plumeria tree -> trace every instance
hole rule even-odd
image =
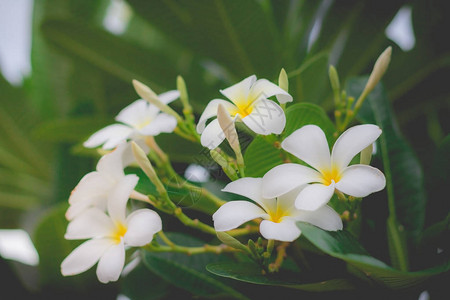
[[[444,38],[449,27],[444,1],[352,1],[226,0],[164,1],[130,0],[38,0],[33,6],[32,73],[20,88],[11,86],[0,76],[0,228],[25,228],[30,234],[39,256],[38,266],[24,266],[7,258],[0,230],[0,270],[6,291],[12,288],[14,298],[119,299],[273,299],[329,299],[333,297],[356,299],[406,299],[447,298],[449,209],[445,189],[449,183],[448,93],[448,66],[450,49]],[[415,44],[408,51],[391,33],[399,18],[411,19]]]
[[[353,280],[371,278],[392,289],[415,284],[445,270],[447,266],[421,273],[408,273],[400,226],[387,222],[387,229],[394,240],[392,264],[397,264],[398,270],[367,254],[358,241],[362,204],[363,199],[386,188],[386,176],[377,168],[370,166],[372,154],[377,153],[377,140],[385,134],[377,124],[357,124],[355,117],[388,68],[392,50],[390,46],[380,55],[356,103],[341,90],[337,70],[331,65],[329,75],[335,97],[335,122],[324,114],[307,119],[293,109],[305,110],[302,104],[286,105],[294,99],[289,93],[289,78],[282,68],[277,84],[253,75],[221,91],[230,101],[215,99],[209,101],[196,124],[189,100],[187,88],[182,77],[177,77],[177,90],[157,95],[151,88],[133,79],[135,89],[140,98],[121,111],[115,119],[122,124],[109,125],[91,135],[82,145],[94,148],[103,145],[101,150],[111,150],[100,158],[97,169],[83,177],[71,195],[66,217],[69,221],[65,239],[88,239],[69,254],[60,265],[63,276],[78,275],[97,264],[97,279],[103,283],[114,282],[142,264],[164,279],[173,272],[190,278],[175,285],[195,294],[208,285],[212,296],[224,293],[229,297],[243,299],[252,295],[220,282],[221,276],[255,284],[279,285],[302,290],[350,290],[358,286]],[[170,158],[153,138],[163,131],[200,144],[208,151],[203,154],[214,163],[229,181],[221,191],[238,195],[238,199],[228,200],[212,193],[208,188],[196,185],[176,172]],[[304,253],[304,241],[308,241],[310,247],[344,261],[350,269],[340,271],[335,275],[317,273],[313,278],[305,278],[301,268],[311,268]],[[189,269],[189,264],[181,265],[160,253],[176,253],[189,257],[210,253],[217,257],[217,261],[206,264],[205,269],[216,276],[212,278]],[[206,219],[194,218],[185,203],[178,203],[168,187],[187,190],[193,205],[197,205],[194,192],[211,208]],[[186,244],[166,228],[175,221],[190,229],[209,236],[209,242],[196,246]],[[183,116],[167,105],[179,97],[183,107]],[[250,162],[263,159],[257,153],[270,150],[270,156],[256,168]],[[243,136],[249,136],[254,141],[245,150],[241,142]],[[170,215],[175,218],[162,221],[163,215]],[[332,132],[320,127],[329,123]],[[286,124],[295,123],[286,133]],[[127,206],[129,198],[137,204]],[[253,146],[259,140],[264,141],[263,145]],[[333,141],[331,152],[328,141]],[[215,168],[204,165],[206,170]],[[145,281],[144,277],[133,280]]]

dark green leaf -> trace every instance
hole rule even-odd
[[[168,282],[179,288],[186,290],[197,296],[204,297],[216,297],[225,296],[237,299],[247,299],[246,297],[229,286],[211,275],[205,269],[206,265],[211,262],[216,262],[226,257],[212,254],[201,254],[190,256],[184,254],[174,253],[154,253],[146,251],[142,251],[142,255],[145,266],[150,270]],[[206,243],[191,237],[180,234],[168,234],[168,237],[179,245],[188,246],[202,246]]]
[[[311,102],[320,104],[324,102],[327,89],[326,89],[328,82],[328,53],[323,52],[306,59],[298,69],[291,72],[289,72],[290,84],[290,92],[294,97],[294,102]]]
[[[169,1],[163,2],[128,0],[135,11],[153,25],[175,40],[196,53],[214,60],[229,69],[238,79],[256,73],[260,76],[273,78],[279,71],[280,67],[279,63],[281,58],[277,56],[277,46],[274,27],[257,1],[241,1],[235,0],[229,1],[217,0],[183,1],[179,2]]]
[[[401,234],[403,226],[410,241],[416,243],[424,225],[425,208],[426,198],[424,187],[424,182],[422,169],[415,154],[401,134],[397,125],[384,89],[379,84],[366,99],[358,115],[358,117],[366,123],[376,124],[384,131],[379,139],[380,151],[383,161],[383,167],[387,182],[386,187],[388,198],[388,203],[391,221],[389,221],[391,225],[397,227],[398,234]],[[357,98],[365,85],[366,78],[357,78],[349,81],[347,88],[348,94]],[[393,229],[389,231],[393,234]],[[402,243],[398,241],[395,243]]]
[[[48,19],[43,22],[41,28],[45,38],[53,45],[62,50],[66,53],[82,59],[111,74],[131,84],[133,78],[148,84],[152,83],[152,87],[156,89],[162,87],[170,87],[174,86],[176,76],[179,74],[171,67],[173,65],[162,55],[151,51],[125,41],[102,30],[74,21],[58,19]]]
[[[131,299],[136,300],[151,300],[162,299],[169,294],[170,284],[154,274],[147,268],[144,265],[140,264],[122,279],[121,284],[121,293]],[[149,284],[143,284],[143,282],[147,282]]]
[[[288,107],[286,111],[286,126],[282,136],[286,137],[292,133],[296,130],[304,126],[309,124],[313,124],[319,126],[324,132],[327,138],[329,145],[332,145],[334,139],[333,135],[336,130],[332,122],[323,109],[323,108],[317,105],[309,103],[299,103]]]
[[[241,263],[220,262],[216,263],[212,263],[207,266],[207,270],[216,275],[241,281],[254,284],[278,286],[308,291],[326,291],[349,290],[354,288],[353,284],[349,281],[345,279],[334,279],[314,282],[309,279],[305,279],[301,280],[302,274],[291,272],[279,273],[275,275],[263,275],[260,267],[253,263]]]
[[[262,177],[268,171],[272,168],[284,162],[283,161],[281,150],[276,148],[273,143],[277,141],[274,136],[257,136],[251,143],[246,150],[244,154],[244,159],[246,167],[245,172],[246,176],[253,177]]]
[[[355,275],[365,279],[369,282],[380,284],[393,289],[398,289],[411,287],[419,284],[435,276],[450,270],[450,263],[448,263],[432,268],[416,272],[404,272],[391,268],[383,262],[369,255],[365,249],[361,246],[354,236],[346,231],[334,231],[336,232],[325,231],[309,224],[297,222],[297,226],[302,230],[302,235],[318,248],[327,254],[347,262],[349,268]]]

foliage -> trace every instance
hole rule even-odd
[[[443,1],[395,1],[385,2],[363,1],[241,1],[237,0],[163,1],[127,0],[127,6],[131,15],[128,28],[123,34],[114,35],[102,28],[102,21],[110,1],[70,0],[65,1],[44,0],[35,1],[33,19],[32,74],[21,87],[13,87],[0,76],[0,228],[27,228],[32,235],[40,256],[38,296],[48,298],[63,293],[83,297],[124,294],[134,299],[160,299],[175,296],[253,298],[257,295],[277,295],[275,291],[282,290],[286,297],[344,295],[351,296],[360,295],[361,291],[383,289],[377,294],[416,295],[426,288],[432,297],[445,289],[442,278],[448,274],[448,200],[443,189],[449,182],[449,86],[445,81],[449,75],[450,51],[443,38],[449,25]],[[392,62],[381,84],[366,99],[354,122],[377,124],[383,129],[372,163],[386,174],[387,187],[384,191],[365,198],[358,213],[362,219],[358,229],[332,233],[301,223],[302,236],[286,251],[296,259],[286,261],[278,273],[265,276],[258,265],[238,254],[215,255],[211,253],[188,257],[178,253],[155,253],[143,250],[138,255],[143,262],[117,285],[95,285],[92,272],[77,278],[63,278],[58,267],[73,246],[62,238],[66,224],[62,214],[70,192],[83,175],[93,170],[99,156],[97,151],[84,149],[81,144],[90,134],[113,121],[113,117],[125,106],[138,98],[131,86],[132,79],[136,79],[152,87],[158,93],[176,88],[177,74],[185,79],[196,120],[209,100],[221,97],[218,91],[252,74],[275,82],[281,67],[288,71],[289,91],[295,100],[286,107],[287,125],[281,136],[252,136],[240,131],[247,145],[244,154],[246,176],[262,176],[273,167],[294,158],[280,149],[278,142],[305,124],[316,124],[323,129],[330,145],[336,140],[336,129],[333,116],[333,95],[328,79],[328,66],[335,65],[348,96],[359,97],[376,57],[389,45],[393,47]],[[197,144],[172,135],[163,134],[155,139],[174,163],[176,173],[182,174],[190,162],[211,166],[210,154]],[[403,51],[384,36],[385,29],[404,3],[411,8],[417,45],[410,51]],[[182,189],[176,186],[167,186],[169,192],[190,216],[211,225],[211,203]],[[214,238],[179,225],[173,216],[162,214],[163,224],[170,224],[165,230],[176,232],[171,238],[186,247],[219,242]],[[229,200],[220,190],[228,180],[217,167],[212,167],[210,181],[202,185],[214,194]],[[311,39],[313,29],[320,24],[321,28],[315,39]],[[144,277],[155,285],[135,284]],[[332,204],[339,213],[348,209]],[[174,104],[175,110],[181,113],[181,104]]]

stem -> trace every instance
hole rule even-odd
[[[173,242],[166,236],[162,230],[158,233],[158,234],[163,241],[169,246],[171,247],[175,247],[176,246],[174,242]]]
[[[286,257],[286,248],[291,244],[288,242],[284,242],[278,246],[277,249],[277,256],[274,263],[270,264],[269,267],[269,272],[274,273],[272,272],[277,272],[280,268],[283,262],[284,262],[284,258]]]
[[[206,244],[201,247],[190,247],[182,246],[174,244],[171,246],[166,246],[160,245],[156,246],[149,244],[143,248],[147,250],[153,252],[172,252],[183,253],[188,255],[192,255],[206,253],[213,253],[218,254],[226,252],[234,252],[241,251],[228,246],[222,244],[217,246],[213,245]]]

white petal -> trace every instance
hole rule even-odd
[[[212,117],[217,115],[218,105],[222,104],[228,112],[229,111],[236,109],[235,105],[227,101],[220,99],[215,99],[210,101],[204,110],[198,122],[197,127],[196,129],[198,133],[202,133],[205,129],[206,123],[207,120]]]
[[[278,211],[290,212],[293,211],[298,211],[295,207],[295,203],[296,199],[300,193],[304,188],[308,186],[308,184],[305,184],[295,188],[289,192],[277,197],[276,202]]]
[[[102,173],[102,175],[108,178],[113,178],[114,180],[118,180],[124,176],[123,167],[124,169],[123,156],[125,151],[127,147],[127,143],[123,142],[118,145],[116,149],[109,153],[102,156],[97,164],[96,168],[98,172]]]
[[[139,179],[139,177],[133,174],[126,175],[121,181],[119,181],[109,195],[108,200],[107,207],[109,215],[113,221],[118,221],[121,223],[125,223],[126,209],[127,202],[131,193],[135,187]]]
[[[336,188],[340,191],[346,194],[356,197],[364,197],[370,194],[384,189],[386,184],[386,180],[384,174],[379,170],[373,167],[366,165],[353,165],[346,168],[344,171],[340,180],[336,185]]]
[[[110,239],[93,239],[85,242],[73,250],[64,260],[61,264],[61,271],[62,275],[66,276],[75,275],[83,272],[89,269],[97,262],[107,249],[113,245],[113,241]]]
[[[348,129],[338,138],[333,147],[332,154],[332,161],[334,165],[341,169],[345,168],[349,164],[353,157],[375,141],[380,135],[382,131],[378,126],[370,124],[365,124],[352,127]]]
[[[262,178],[258,178],[244,177],[246,178],[241,178],[229,183],[221,191],[228,192],[238,194],[248,198],[258,203],[261,207],[267,211],[271,211],[276,209],[276,203],[275,199],[264,199],[262,196]]]
[[[314,211],[310,211],[298,210],[293,217],[297,220],[309,223],[325,230],[334,231],[338,230],[342,230],[343,224],[339,214],[330,207],[326,205],[321,207]]]
[[[255,99],[264,98],[268,98],[272,96],[276,95],[278,102],[281,103],[292,102],[293,100],[292,96],[277,85],[265,79],[261,79],[256,81],[251,90],[251,97]]]
[[[67,227],[66,233],[64,237],[67,239],[85,239],[97,237],[103,237],[109,235],[113,231],[115,227],[110,218],[102,211],[97,208],[89,208],[80,214],[70,222]]]
[[[317,210],[319,208],[329,202],[334,192],[335,186],[334,182],[328,186],[321,184],[312,184],[306,187],[301,191],[296,200],[295,205],[297,209],[311,211]]]
[[[127,231],[124,237],[124,241],[126,245],[136,247],[144,246],[152,241],[154,234],[162,230],[162,222],[160,216],[155,212],[149,209],[139,209],[130,214],[127,218]]]
[[[83,143],[84,147],[90,148],[94,148],[104,144],[102,148],[107,150],[112,149],[118,145],[122,141],[126,140],[132,133],[133,129],[125,125],[119,124],[114,124],[106,127],[98,131],[91,136],[90,136],[88,140]]]
[[[139,131],[142,135],[155,136],[163,132],[166,133],[172,133],[177,125],[177,121],[175,117],[167,114],[165,113],[161,113],[157,115],[155,119],[151,121],[149,125],[146,126],[140,130]]]
[[[264,198],[274,198],[282,195],[306,183],[316,182],[320,180],[321,174],[311,168],[299,164],[287,163],[275,167],[268,171],[263,177],[262,194]]]
[[[283,149],[291,153],[307,163],[318,170],[329,169],[331,164],[330,153],[325,134],[320,127],[313,125],[306,125],[294,132],[285,139],[284,140],[281,145]]]
[[[158,99],[165,104],[168,104],[180,97],[180,94],[178,90],[172,90],[158,95]]]
[[[160,110],[153,106],[154,109],[150,109],[149,112],[150,104],[146,100],[140,99],[135,101],[120,111],[118,115],[115,118],[116,121],[124,123],[132,127],[136,127],[141,123],[153,118],[158,112]]]
[[[236,100],[238,102],[248,98],[250,90],[250,89],[255,82],[256,81],[256,77],[255,75],[251,75],[240,82],[232,86],[220,91],[222,94],[235,103]]]
[[[103,254],[99,261],[96,272],[98,278],[100,282],[105,283],[112,281],[117,281],[124,266],[125,260],[125,250],[123,240],[119,244],[113,245]]]
[[[247,116],[241,119],[245,125],[256,133],[264,135],[273,134],[271,133],[279,134],[283,131],[286,123],[286,118],[283,109],[277,104],[274,101],[263,99],[256,101],[252,108],[252,112]]]
[[[101,173],[95,171],[87,174],[83,177],[74,189],[71,194],[69,198],[69,203],[72,204],[79,202],[92,201],[88,199],[95,198],[106,197],[107,193],[110,188],[111,181]]]
[[[232,201],[224,204],[214,213],[212,217],[214,222],[214,226],[216,231],[226,231],[237,228],[244,223],[251,220],[262,217],[263,218],[268,218],[269,216],[257,205],[247,201]]]
[[[301,232],[299,228],[296,225],[294,221],[289,219],[285,219],[279,223],[275,223],[271,221],[267,220],[263,220],[260,225],[260,233],[264,238],[269,239],[288,242],[292,242],[300,236]]]
[[[210,149],[214,149],[218,147],[223,141],[225,139],[225,135],[217,119],[215,119],[208,124],[203,132],[202,131],[201,138],[201,144],[205,147],[209,148]]]

